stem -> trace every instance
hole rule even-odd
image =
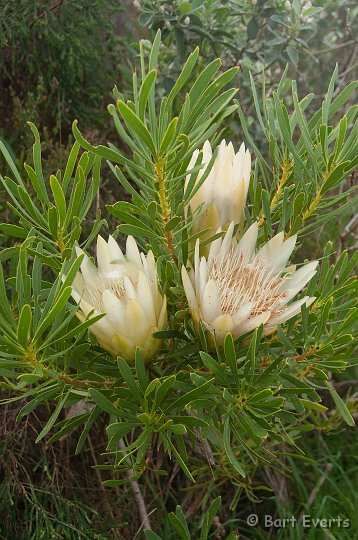
[[[311,217],[311,216],[320,202],[322,195],[322,190],[328,177],[331,171],[327,169],[323,177],[323,181],[315,197],[311,203],[309,207],[304,213],[302,217],[303,222],[304,221]]]
[[[164,174],[164,167],[165,161],[163,156],[159,155],[156,163],[155,164],[155,171],[159,186],[159,197],[162,214],[163,223],[165,228],[171,217],[170,206],[166,194]],[[175,252],[172,233],[169,231],[165,231],[165,236],[167,243],[168,248],[176,265],[178,265],[178,259]]]
[[[299,362],[316,355],[317,351],[319,350],[319,346],[313,346],[303,353],[293,358],[294,361]]]
[[[70,384],[76,386],[90,386],[105,387],[109,385],[114,384],[110,381],[96,381],[86,380],[74,379],[68,376],[63,374],[64,375],[59,375],[59,380],[67,384]]]
[[[273,210],[281,196],[283,188],[288,180],[289,174],[291,170],[291,164],[289,161],[285,161],[282,166],[282,175],[278,185],[277,190],[270,204],[270,210]],[[263,214],[258,222],[258,226],[262,225],[265,219],[266,218]]]
[[[62,254],[65,249],[65,246],[63,238],[63,233],[62,229],[59,229],[57,235],[57,242],[56,240],[57,245],[61,252]]]
[[[137,481],[130,478],[133,476],[133,470],[127,470],[127,475],[130,481],[132,492],[137,504],[140,516],[142,521],[141,528],[144,526],[147,529],[152,530],[148,514],[143,496],[141,492],[140,487]],[[120,439],[119,446],[124,455],[127,462],[131,462],[130,461],[126,453],[126,448],[123,439]]]
[[[95,474],[97,478],[99,489],[100,490],[102,494],[105,507],[108,514],[112,519],[113,522],[114,520],[114,516],[112,512],[111,506],[109,503],[105,489],[103,485],[103,482],[100,471],[96,467],[95,469]],[[91,454],[92,459],[95,465],[96,466],[97,466],[96,454],[95,453],[91,439],[90,435],[88,435],[88,442]]]

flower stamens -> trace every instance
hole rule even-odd
[[[250,302],[254,305],[249,318],[251,318],[267,311],[278,312],[277,308],[279,304],[285,296],[285,293],[279,293],[278,291],[282,284],[284,279],[274,274],[270,268],[269,261],[264,258],[257,258],[254,260],[245,253],[233,250],[223,259],[214,259],[209,277],[216,282],[219,290],[221,307],[223,312],[232,315],[238,310],[240,306]]]

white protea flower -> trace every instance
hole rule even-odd
[[[230,223],[239,224],[243,219],[250,179],[251,165],[251,156],[249,151],[244,149],[246,144],[242,143],[239,150],[236,154],[232,143],[227,144],[224,139],[220,144],[217,157],[208,176],[198,190],[190,200],[189,204],[193,218],[193,231],[196,233],[209,227],[210,230],[206,237],[214,235],[220,226],[222,230],[226,230]],[[212,157],[212,149],[209,141],[206,141],[202,149],[203,153],[202,167],[195,182],[198,183]],[[194,167],[200,150],[195,150],[189,164],[188,171]],[[191,178],[189,173],[186,178],[185,191]]]
[[[80,309],[78,316],[83,321],[92,311],[94,316],[106,312],[104,317],[90,326],[89,330],[95,335],[100,345],[115,356],[121,356],[129,362],[134,361],[136,348],[139,347],[145,360],[152,358],[159,348],[161,341],[153,337],[153,333],[163,329],[166,323],[166,296],[159,293],[156,267],[153,254],[150,250],[147,255],[140,253],[133,237],[129,236],[126,243],[126,252],[125,256],[116,241],[110,235],[107,243],[100,235],[97,239],[97,259],[98,269],[86,254],[81,264],[81,271],[76,276],[72,286],[72,295],[75,301],[79,303]],[[80,248],[76,248],[78,256],[84,253]]]
[[[208,336],[211,342],[214,335],[218,344],[223,344],[226,335],[230,333],[236,338],[258,327],[263,323],[265,334],[272,332],[278,324],[287,320],[299,313],[302,305],[309,306],[316,298],[307,296],[292,303],[288,303],[309,281],[316,273],[317,261],[310,262],[291,274],[285,268],[296,242],[296,235],[284,240],[284,233],[280,232],[255,252],[255,248],[258,234],[258,226],[255,222],[246,232],[238,243],[233,236],[234,226],[232,222],[224,236],[211,243],[208,257],[199,257],[199,243],[196,244],[194,266],[188,273],[184,266],[182,272],[183,283],[194,325],[197,329],[200,320],[209,332]]]

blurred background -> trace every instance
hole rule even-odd
[[[148,50],[157,29],[161,29],[163,38],[158,86],[163,92],[170,90],[187,56],[196,45],[200,47],[199,70],[217,56],[221,58],[223,70],[239,65],[238,96],[257,146],[264,138],[254,110],[249,71],[264,100],[277,85],[286,67],[289,78],[296,79],[300,98],[312,92],[316,96],[309,106],[313,111],[322,100],[335,65],[340,64],[336,93],[358,76],[358,5],[356,0],[284,0],[194,0],[190,1],[136,0],[3,0],[0,5],[0,137],[19,166],[31,159],[33,138],[26,122],[31,120],[40,130],[45,172],[49,174],[62,168],[72,144],[71,123],[77,118],[85,137],[95,143],[119,142],[106,107],[113,99],[112,90],[115,84],[126,97],[130,96],[133,70],[138,67],[139,39]],[[1,408],[0,439],[0,537],[9,540],[71,538],[134,538],[139,525],[129,488],[104,491],[98,471],[90,469],[106,446],[102,425],[96,425],[85,452],[74,459],[72,438],[66,438],[53,446],[33,444],[43,418],[33,414],[20,424],[16,423],[18,404]],[[343,427],[341,432],[329,419],[313,433],[307,433],[306,459],[288,464],[293,470],[289,480],[272,470],[261,470],[251,485],[237,483],[222,491],[224,519],[240,521],[240,512],[245,516],[259,504],[278,515],[284,509],[297,514],[315,504],[324,515],[342,506],[352,517],[356,512],[355,483],[358,466],[352,457],[358,454],[357,436]],[[179,502],[194,525],[199,523],[201,505],[208,491],[208,485],[192,487],[175,469],[171,477],[160,482],[149,474],[145,487],[146,500],[156,499],[149,509],[158,508],[151,519],[161,531],[166,531],[167,513]],[[97,209],[122,197],[121,191],[105,172],[97,202]],[[228,124],[223,135],[231,137],[237,147],[243,135],[236,115]],[[353,215],[346,215],[327,232],[339,243]],[[242,525],[242,538],[270,538],[259,531],[247,530]],[[326,238],[317,238],[306,249],[319,252]],[[0,208],[3,222],[7,220],[5,193],[1,191]],[[319,538],[310,532],[292,538]],[[291,538],[288,530],[274,538]],[[0,161],[0,173],[7,173],[5,163]],[[358,220],[348,234],[355,237]],[[2,247],[7,245],[6,235],[0,235]]]

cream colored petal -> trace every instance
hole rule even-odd
[[[311,298],[307,296],[288,305],[285,310],[271,319],[268,326],[272,327],[284,322],[291,318],[300,313],[301,307],[304,304],[308,306],[315,300],[315,298]]]
[[[109,272],[113,270],[110,263],[110,256],[107,242],[103,238],[102,236],[98,235],[97,238],[97,244],[96,253],[97,263],[99,268],[101,272],[105,273]]]
[[[86,287],[84,279],[81,273],[79,272],[78,271],[72,283],[72,290],[76,291],[78,294],[78,295],[82,296],[84,292]]]
[[[100,280],[96,266],[92,263],[88,256],[78,247],[76,250],[78,254],[84,254],[84,258],[81,264],[81,269],[83,278],[87,284],[88,283],[98,286],[100,285]]]
[[[316,271],[312,271],[304,276],[300,281],[296,281],[292,282],[291,288],[286,288],[285,293],[286,293],[285,297],[279,307],[280,307],[286,304],[303,289],[308,282],[313,278],[316,273]]]
[[[167,300],[165,295],[164,295],[162,300],[162,304],[160,312],[158,319],[158,328],[159,330],[163,330],[166,325],[167,321]]]
[[[231,316],[227,314],[223,314],[213,320],[210,326],[215,334],[216,340],[219,345],[223,345],[226,335],[231,332],[234,326],[233,320]]]
[[[244,154],[245,150],[244,143],[242,143],[234,159],[233,166],[233,174],[235,183],[238,184],[242,182],[244,175],[243,164],[244,166]]]
[[[254,222],[247,230],[242,237],[239,242],[236,248],[237,253],[241,252],[246,253],[249,255],[253,254],[255,249],[258,235],[258,223]]]
[[[210,279],[206,284],[204,291],[203,290],[202,309],[203,319],[209,324],[215,319],[222,314],[222,312],[219,293],[216,282],[212,279]]]
[[[222,241],[222,243],[219,250],[218,257],[221,260],[229,254],[233,246],[233,238],[234,224],[235,223],[231,222],[225,235]]]
[[[232,191],[231,195],[230,204],[230,217],[233,222],[237,224],[241,222],[243,217],[243,211],[245,206],[246,200],[245,186],[243,182],[239,182]]]
[[[137,294],[143,308],[150,322],[153,326],[157,324],[155,307],[152,292],[144,272],[140,271],[139,273],[137,287]]]
[[[103,302],[105,311],[117,329],[123,328],[126,322],[125,319],[125,305],[113,292],[109,290],[105,290],[103,293]]]
[[[71,295],[74,300],[77,304],[80,304],[82,296],[76,289],[72,287]]]
[[[208,257],[208,266],[209,270],[211,269],[213,262],[217,255],[220,249],[220,247],[222,243],[222,237],[219,237],[210,244],[209,252]],[[215,234],[222,232],[221,227],[220,227],[216,230]]]
[[[285,241],[284,241],[278,252],[276,252],[275,257],[269,261],[271,269],[276,272],[281,272],[285,267],[291,255],[296,243],[297,235],[294,235]]]
[[[188,302],[190,309],[194,308],[198,310],[199,309],[196,294],[195,294],[193,286],[186,269],[183,265],[182,268],[182,280],[184,289]]]
[[[162,343],[162,340],[158,339],[152,335],[158,331],[158,328],[154,327],[152,328],[151,328],[147,338],[146,337],[145,343],[141,349],[142,355],[145,362],[146,362],[153,358],[157,352],[160,348]]]
[[[197,240],[195,245],[194,258],[194,267],[195,287],[195,292],[198,299],[199,301],[200,295],[200,266],[199,245],[199,240]]]
[[[315,271],[318,265],[319,261],[312,261],[306,264],[301,267],[290,276],[285,279],[278,292],[283,292],[290,289],[294,287],[298,284],[304,281],[307,275]]]
[[[256,328],[258,328],[261,324],[265,324],[270,318],[271,314],[272,313],[268,311],[249,319],[248,319],[241,324],[238,328],[239,334],[237,335],[242,335],[255,329]]]
[[[244,163],[244,173],[245,193],[245,199],[246,199],[249,188],[251,172],[251,155],[248,149],[245,154]]]
[[[141,305],[138,300],[132,299],[128,299],[126,306],[126,325],[123,330],[123,334],[127,336],[131,339],[136,343],[141,342],[142,336],[144,332],[145,334],[150,326],[151,326]]]
[[[139,268],[142,268],[142,264],[140,255],[138,247],[136,242],[133,236],[128,236],[126,244],[126,259],[131,262],[135,263]]]
[[[203,146],[203,161],[207,164],[211,160],[212,156],[212,149],[209,140],[206,140]]]
[[[252,302],[247,302],[247,303],[243,305],[232,315],[235,326],[239,325],[248,319],[254,307],[254,303]]]
[[[213,201],[206,209],[201,219],[201,226],[199,230],[209,228],[210,230],[208,234],[208,237],[214,234],[214,231],[220,226],[220,222],[219,212],[217,206]]]
[[[121,249],[115,239],[110,235],[109,234],[108,243],[108,248],[111,265],[118,263],[122,263],[125,262],[125,258]]]
[[[123,283],[124,286],[127,299],[137,299],[137,292],[130,279],[126,276],[124,276]]]
[[[95,307],[92,304],[92,303],[85,300],[83,298],[76,294],[77,298],[74,297],[74,293],[72,290],[72,296],[75,300],[75,301],[79,303],[81,309],[86,316],[93,311],[95,311]],[[94,314],[98,314],[100,312],[98,312]]]
[[[154,256],[151,250],[150,250],[145,257],[143,253],[142,255],[142,259],[143,269],[151,286],[153,290],[158,291],[157,272],[156,265]]]
[[[135,358],[136,344],[132,340],[125,336],[118,333],[115,333],[112,338],[112,347],[115,352],[115,356],[122,356],[128,363],[133,363]]]
[[[200,263],[199,284],[199,300],[201,305],[202,303],[202,299],[204,290],[208,279],[207,264],[205,257],[202,257]]]
[[[196,162],[199,154],[199,149],[196,149],[193,153],[191,159],[187,168],[187,171],[191,171],[195,165]],[[190,173],[186,175],[186,178],[184,191],[188,190],[187,189],[188,183],[189,183],[191,174]]]
[[[112,335],[116,332],[116,328],[108,316],[104,316],[104,317],[90,326],[89,329],[97,338],[103,341],[111,342]],[[99,314],[97,311],[94,311],[93,316],[95,316]]]
[[[262,248],[257,252],[256,258],[264,258],[268,260],[274,259],[277,255],[282,246],[284,239],[284,232],[282,231],[276,235],[270,240],[262,246]]]

